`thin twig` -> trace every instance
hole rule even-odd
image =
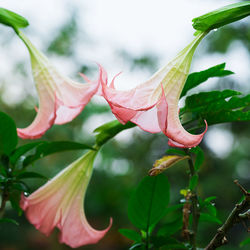
[[[226,237],[229,230],[236,224],[244,220],[239,215],[243,213],[248,209],[250,208],[250,193],[245,190],[238,182],[236,179],[234,182],[240,188],[243,193],[245,197],[244,200],[240,203],[235,205],[235,206],[223,225],[218,229],[216,234],[205,249],[206,250],[213,250],[227,243],[228,242],[227,237]]]

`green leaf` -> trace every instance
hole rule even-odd
[[[181,150],[182,149],[171,148],[167,150],[166,153],[166,154],[173,155],[178,154],[176,155],[186,156],[186,155],[185,151]]]
[[[191,73],[188,77],[181,94],[181,97],[185,96],[189,90],[190,90],[197,86],[206,81],[210,78],[215,77],[222,77],[234,74],[232,71],[226,70],[225,69],[226,63],[222,63],[222,64],[217,65],[210,68],[209,69],[198,72]]]
[[[7,218],[1,218],[0,221],[0,223],[4,223],[5,222],[14,224],[18,226],[19,226],[19,223],[13,219]]]
[[[209,125],[228,122],[239,121],[245,121],[250,120],[250,111],[248,110],[250,106],[250,94],[246,96],[236,96],[241,94],[239,92],[231,90],[222,90],[224,91],[219,91],[203,92],[190,96],[186,98],[185,107],[181,109],[181,113],[188,112],[192,113],[192,120],[199,120],[200,124],[204,124],[204,118]]]
[[[212,197],[208,197],[203,201],[207,203],[208,203],[216,199],[218,197],[214,196],[210,196]]]
[[[191,190],[195,189],[196,185],[197,187],[198,181],[198,175],[193,175],[190,180],[189,185],[189,189]]]
[[[29,188],[25,183],[21,181],[16,181],[18,182],[12,183],[11,187],[13,188],[11,189],[18,190],[24,192],[30,193],[30,189]]]
[[[227,98],[229,98],[237,95],[241,95],[241,93],[230,89],[225,89],[227,90],[219,91],[202,92],[187,97],[185,102],[185,106],[184,108],[185,112],[191,111],[193,112],[195,111],[212,110],[217,107],[220,107],[222,102]]]
[[[156,176],[152,177],[147,176],[142,180],[137,188],[131,197],[128,206],[128,216],[130,220],[136,227],[145,231],[148,231],[150,226],[155,225],[162,217],[165,214],[166,208],[169,202],[169,184],[167,178],[161,174]]]
[[[200,217],[199,220],[205,222],[211,222],[221,224],[223,223],[216,217],[206,213],[200,213]]]
[[[18,215],[21,216],[23,212],[19,205],[20,203],[20,192],[18,191],[14,192],[11,192],[10,195],[9,199],[11,204],[12,208],[17,211]]]
[[[26,144],[19,147],[15,149],[12,153],[10,157],[10,160],[12,164],[16,164],[17,161],[20,157],[28,152],[39,145],[43,143],[47,143],[42,141],[41,141],[39,142],[35,142]]]
[[[183,205],[184,204],[178,204],[176,205],[168,206],[165,210],[165,215],[166,215],[175,211],[182,211]]]
[[[141,235],[137,232],[133,230],[129,229],[119,229],[118,231],[124,236],[127,238],[133,240],[131,241],[140,242],[141,240]]]
[[[94,133],[98,133],[95,135],[96,139],[96,143],[99,147],[115,136],[122,131],[126,129],[132,128],[136,126],[136,124],[129,122],[124,125],[119,122],[120,121],[115,120],[110,122],[109,122],[99,127],[94,130]]]
[[[194,167],[196,171],[198,171],[203,163],[204,161],[204,153],[202,149],[198,146],[197,146],[193,148],[189,151],[195,154],[196,156]]]
[[[13,27],[16,31],[19,28],[24,28],[28,26],[29,24],[27,20],[23,17],[18,14],[6,9],[2,8],[0,8],[0,23],[1,23],[5,25]]]
[[[216,217],[217,213],[217,211],[214,205],[210,204],[208,204],[205,206],[209,213],[211,215],[215,217]]]
[[[242,247],[248,244],[250,244],[250,237],[247,238],[240,243],[240,247]]]
[[[192,20],[194,29],[202,31],[208,31],[214,29],[219,28],[227,24],[237,21],[246,17],[250,14],[250,1],[243,1],[245,2],[241,2],[229,5],[226,6],[213,11],[201,16],[197,17]]]
[[[67,141],[58,141],[54,142],[44,142],[40,144],[37,145],[37,147],[35,147],[35,150],[34,154],[32,154],[26,157],[26,158],[23,162],[23,166],[25,167],[37,160],[51,154],[61,152],[71,150],[73,150],[94,149],[89,146],[88,145],[75,142]]]
[[[217,213],[216,207],[215,207],[213,203],[210,202],[215,199],[217,198],[214,196],[211,197],[209,197],[204,200],[204,201],[200,199],[199,200],[200,210],[202,211],[206,210],[206,212],[207,212],[211,215],[215,217],[216,217]]]
[[[16,176],[17,179],[21,179],[34,178],[39,178],[43,179],[48,180],[48,178],[38,173],[34,172],[23,172],[21,173],[20,173],[17,175]]]
[[[160,227],[159,231],[157,232],[157,236],[170,236],[174,234],[179,231],[182,227],[183,223],[182,220],[182,216],[179,216],[177,219],[172,222],[166,224]]]
[[[6,114],[2,112],[0,112],[0,154],[3,153],[9,155],[15,148],[17,144],[18,140],[16,126],[14,121]]]
[[[6,178],[8,177],[8,174],[4,166],[1,164],[0,167],[0,175]]]

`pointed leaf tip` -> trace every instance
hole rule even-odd
[[[149,175],[151,176],[155,176],[161,173],[167,169],[171,167],[177,163],[183,160],[190,158],[190,157],[186,155],[187,156],[173,155],[166,155],[168,156],[164,156],[160,159],[156,160],[156,161],[153,166],[153,168],[149,170]]]

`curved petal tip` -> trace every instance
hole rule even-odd
[[[196,139],[196,140],[191,143],[190,142],[184,143],[182,144],[173,140],[169,138],[168,143],[169,146],[173,147],[186,148],[190,148],[198,146],[202,140],[204,135],[207,131],[208,125],[206,120],[204,120],[205,125],[206,125],[205,129],[201,134],[197,135],[195,135]]]

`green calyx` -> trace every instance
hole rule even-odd
[[[11,11],[4,8],[0,8],[0,23],[4,24],[4,25],[12,27],[15,31],[17,33],[19,32],[18,28],[24,28],[28,26],[29,24],[29,23],[25,18],[20,15],[16,13]]]

